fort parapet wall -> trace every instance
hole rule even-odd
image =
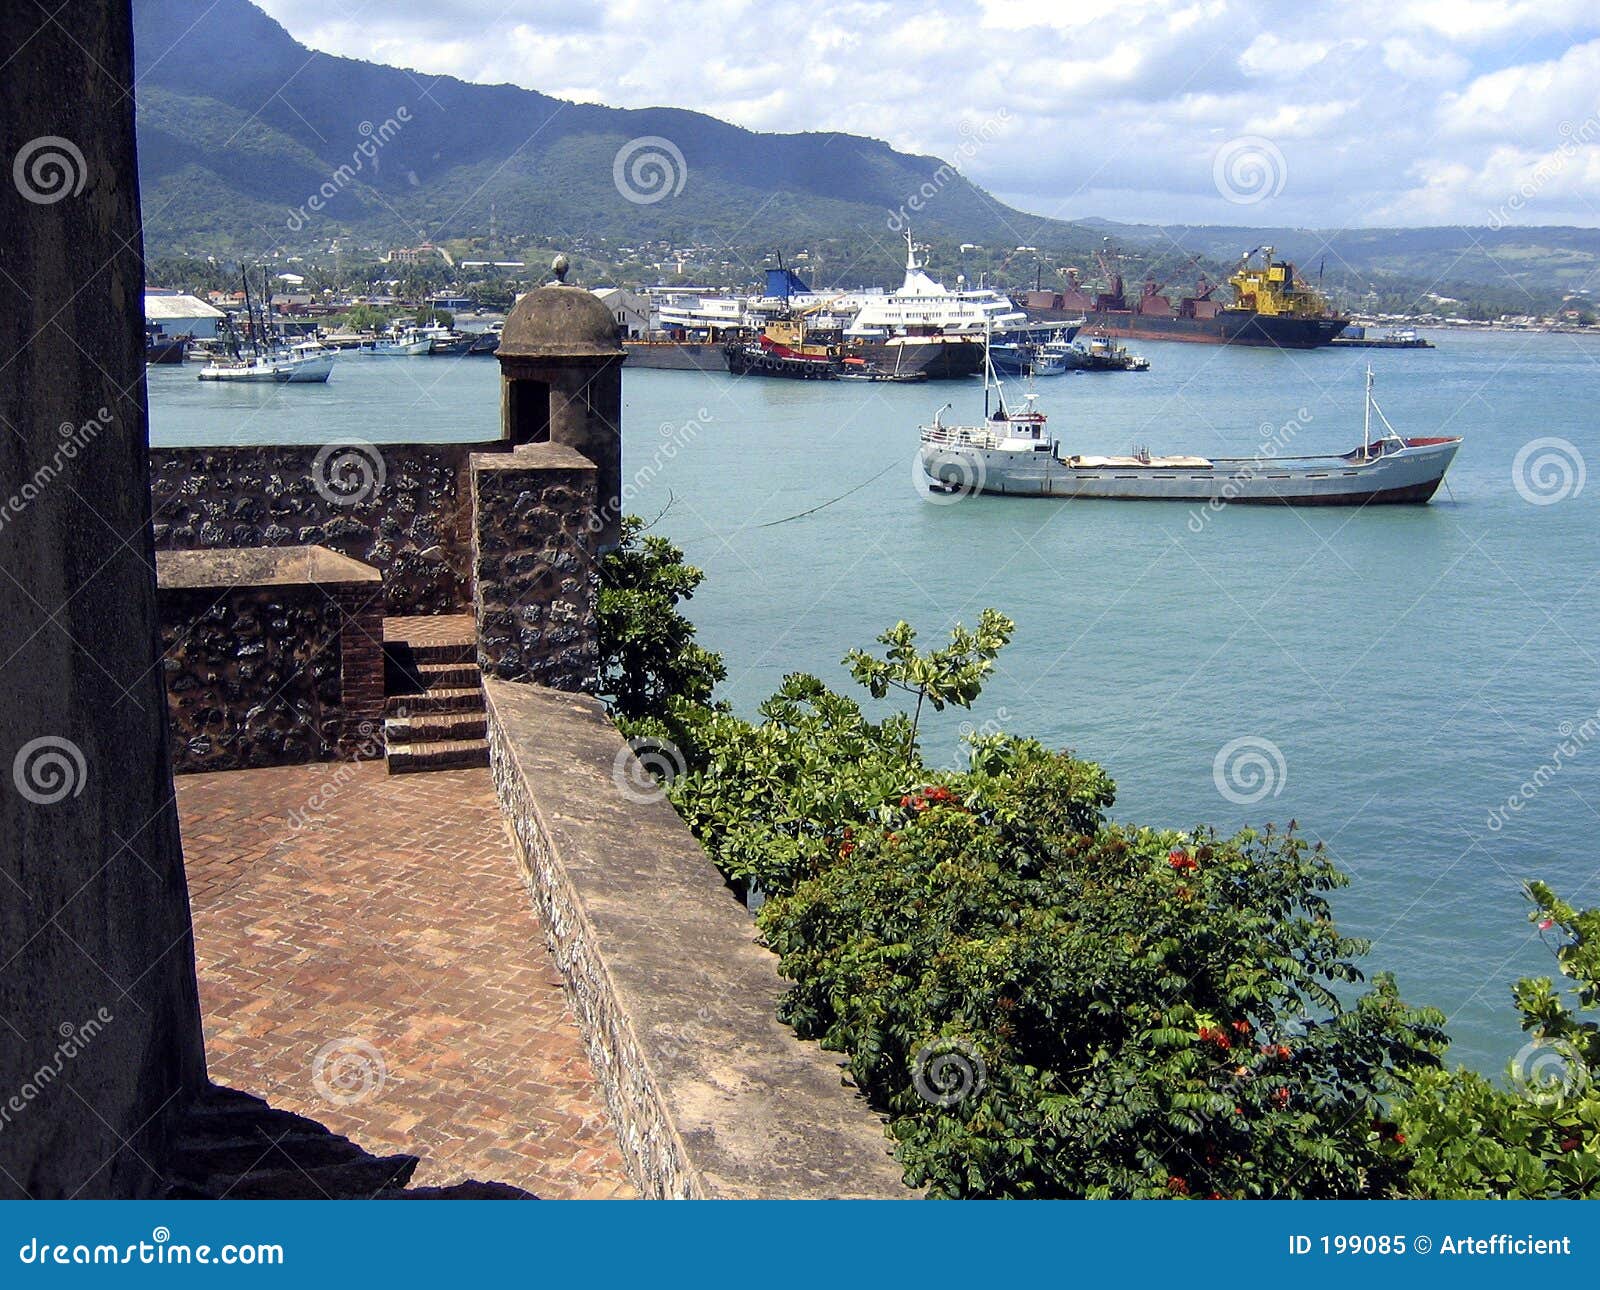
[[[472,455],[509,451],[512,445],[497,440],[478,444],[338,444],[154,449],[150,455],[155,547],[159,551],[320,545],[376,568],[383,578],[385,612],[396,615],[464,612],[471,604],[470,465]]]
[[[527,882],[572,999],[596,1075],[605,1089],[631,1176],[643,1195],[656,1198],[910,1198],[880,1119],[844,1082],[840,1059],[800,1039],[776,1017],[784,987],[775,956],[758,944],[752,922],[664,796],[640,788],[650,780],[596,699],[528,684],[485,679],[492,773]]]
[[[320,546],[157,553],[158,596],[173,766],[178,772],[228,770],[382,755],[384,684],[382,580],[377,570]]]

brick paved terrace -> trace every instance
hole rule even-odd
[[[467,1180],[499,1182],[548,1198],[632,1196],[606,1108],[504,831],[488,771],[479,769],[390,777],[380,762],[327,764],[179,776],[177,786],[211,1078],[318,1121],[375,1154],[405,1152],[422,1157],[413,1186],[445,1186]]]

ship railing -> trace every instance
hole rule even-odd
[[[1001,446],[1001,438],[988,430],[970,427],[935,425],[921,427],[921,439],[923,443],[957,447],[972,447],[986,449],[995,449]]]

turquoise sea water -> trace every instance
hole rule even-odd
[[[1250,455],[1293,420],[1287,452],[1342,450],[1358,442],[1364,365],[1374,366],[1379,401],[1402,434],[1467,437],[1434,505],[1352,511],[1232,507],[1210,514],[1177,504],[974,498],[934,505],[913,486],[917,425],[947,400],[972,417],[982,406],[978,382],[900,387],[730,378],[719,374],[634,371],[625,376],[625,475],[638,479],[631,509],[653,517],[710,575],[691,607],[706,643],[727,655],[730,699],[747,712],[793,669],[848,687],[839,658],[901,617],[933,639],[992,604],[1016,619],[1018,632],[976,709],[933,722],[931,758],[954,763],[961,731],[994,722],[1103,762],[1119,783],[1118,816],[1171,827],[1298,821],[1355,879],[1336,902],[1343,926],[1374,941],[1368,969],[1394,969],[1407,996],[1448,1013],[1458,1061],[1499,1071],[1521,1045],[1507,993],[1517,975],[1554,973],[1553,960],[1525,919],[1519,883],[1542,876],[1575,902],[1600,902],[1600,726],[1584,726],[1600,709],[1600,477],[1573,494],[1577,470],[1600,465],[1600,343],[1572,336],[1445,333],[1434,351],[1272,352],[1149,342],[1150,372],[1053,377],[1037,385],[1054,432],[1076,450]],[[150,370],[152,427],[157,443],[486,438],[498,425],[498,364],[484,360],[345,358],[328,386],[226,389],[195,381],[192,368]]]

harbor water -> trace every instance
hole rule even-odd
[[[1600,466],[1600,345],[1578,336],[1441,332],[1434,351],[1277,351],[1139,342],[1152,371],[1049,377],[1036,385],[1053,432],[1074,452],[1239,455],[1344,451],[1359,442],[1365,365],[1374,367],[1377,399],[1401,434],[1466,436],[1446,486],[1430,506],[1317,510],[972,497],[928,500],[915,483],[916,428],[948,400],[947,421],[981,416],[979,382],[903,385],[777,381],[694,372],[628,371],[625,380],[625,462],[630,509],[655,521],[709,576],[690,607],[705,643],[727,657],[726,696],[748,714],[788,671],[807,670],[850,690],[840,658],[903,617],[931,644],[990,605],[1016,619],[1016,636],[973,712],[946,712],[930,725],[929,759],[955,765],[963,731],[1007,728],[1101,761],[1119,783],[1118,818],[1179,828],[1298,822],[1354,879],[1335,903],[1343,927],[1374,942],[1366,969],[1395,971],[1405,997],[1446,1011],[1458,1061],[1497,1073],[1522,1045],[1508,991],[1518,975],[1555,975],[1554,959],[1526,918],[1520,883],[1542,877],[1574,904],[1600,901],[1595,847],[1600,808],[1600,479],[1581,486],[1588,462]],[[327,386],[221,387],[195,381],[193,366],[149,370],[152,431],[157,444],[485,439],[499,424],[498,364],[486,359],[378,359],[342,355]]]

